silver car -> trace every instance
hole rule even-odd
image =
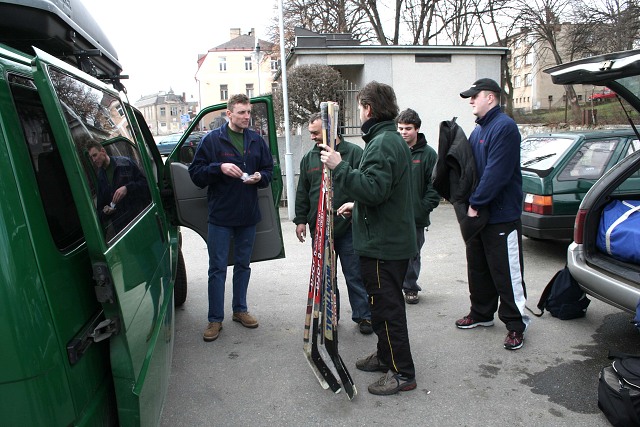
[[[613,306],[634,313],[640,297],[640,265],[635,262],[627,261],[598,247],[597,240],[604,208],[616,200],[640,201],[640,144],[637,140],[629,146],[628,156],[602,176],[590,189],[581,203],[575,222],[573,241],[568,249],[568,266],[573,276],[588,294]],[[640,50],[634,50],[593,57],[565,64],[547,70],[555,84],[590,84],[606,86],[626,101],[625,108],[631,121],[638,122],[638,111],[640,111]],[[639,242],[635,247],[640,248]]]

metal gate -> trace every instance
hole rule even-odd
[[[357,96],[359,89],[354,83],[345,80],[344,83],[343,89],[340,90],[340,109],[342,113],[342,118],[340,126],[340,131],[343,136],[360,136],[361,134],[359,119]]]

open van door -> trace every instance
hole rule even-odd
[[[175,201],[176,219],[178,223],[194,230],[206,241],[208,229],[208,211],[207,188],[201,189],[192,182],[188,170],[198,144],[207,133],[225,123],[226,104],[217,104],[203,109],[191,122],[165,163],[165,173],[168,187],[172,188]],[[256,237],[251,262],[285,257],[279,213],[279,204],[283,187],[272,101],[270,96],[251,99],[252,111],[250,128],[260,134],[269,146],[274,162],[272,181],[268,187],[257,190],[262,221],[257,225]],[[233,263],[233,246],[230,247],[229,263]]]
[[[33,62],[35,80],[71,189],[73,199],[78,211],[92,267],[96,298],[104,310],[104,318],[99,329],[101,339],[109,339],[110,365],[115,388],[120,425],[154,425],[158,423],[169,379],[173,342],[172,265],[170,251],[169,224],[153,174],[148,152],[138,145],[135,133],[117,92],[73,67],[36,48],[36,56]],[[109,185],[112,189],[126,187],[126,194],[115,206],[105,199],[105,190]]]

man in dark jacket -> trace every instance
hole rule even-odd
[[[421,120],[417,112],[411,109],[406,109],[400,113],[396,120],[399,132],[410,148],[412,157],[413,207],[415,219],[418,251],[409,261],[407,272],[403,285],[405,300],[408,304],[415,304],[419,302],[418,292],[422,290],[417,282],[421,268],[421,260],[420,251],[425,242],[425,230],[430,226],[430,212],[437,207],[441,198],[432,185],[432,178],[433,170],[437,160],[437,155],[434,149],[429,146],[423,133],[420,134]]]
[[[127,226],[151,201],[149,187],[146,178],[138,166],[132,159],[122,156],[109,156],[103,146],[98,142],[93,142],[88,145],[88,154],[97,170],[97,208],[100,220],[107,229],[109,224],[113,227],[113,233],[117,233]],[[113,236],[107,235],[107,239]]]
[[[224,297],[229,247],[232,237],[234,244],[233,295],[232,303],[233,319],[249,329],[259,327],[255,317],[248,313],[246,297],[251,272],[250,261],[256,234],[256,226],[261,220],[257,190],[268,186],[272,179],[273,160],[267,144],[258,134],[250,129],[251,105],[248,97],[240,93],[229,98],[227,111],[228,123],[208,133],[199,144],[189,170],[192,181],[200,188],[207,187],[208,205],[209,210],[207,243],[209,255],[208,288],[209,301],[208,324],[203,336],[204,341],[212,341],[218,338],[224,317]]]
[[[355,363],[359,370],[387,372],[384,376],[367,388],[371,394],[388,395],[416,389],[415,370],[410,348],[402,286],[409,260],[417,251],[412,199],[411,166],[411,154],[407,145],[398,133],[394,119],[399,114],[395,93],[391,87],[374,81],[367,84],[358,94],[359,108],[365,147],[359,168],[355,169],[340,157],[340,153],[322,144],[321,160],[333,171],[334,185],[342,189],[354,203],[348,203],[338,208],[338,214],[352,215],[353,219],[354,250],[360,257],[362,275],[369,297],[373,329],[378,338],[377,351]]]
[[[494,314],[497,309],[500,320],[504,322],[508,331],[504,344],[504,349],[513,350],[521,348],[524,340],[524,333],[529,323],[529,317],[525,314],[526,292],[524,280],[521,234],[522,192],[522,179],[520,167],[520,133],[514,121],[500,110],[501,87],[492,79],[484,78],[475,82],[471,88],[461,93],[460,97],[469,99],[477,125],[469,137],[479,181],[469,200],[468,217],[477,217],[480,209],[488,218],[487,225],[478,233],[466,242],[466,248],[471,309],[469,314],[456,321],[456,326],[461,329],[468,329],[480,326],[492,326]]]
[[[308,126],[311,138],[315,143],[314,147],[302,157],[300,164],[300,173],[298,181],[295,202],[295,216],[293,221],[296,225],[296,236],[300,242],[304,242],[306,235],[306,224],[309,224],[310,235],[314,237],[317,215],[318,200],[320,195],[320,185],[323,178],[323,166],[320,160],[320,145],[323,141],[322,132],[322,118],[320,113],[315,113],[310,116]],[[352,310],[352,320],[357,323],[362,334],[372,334],[371,317],[366,290],[362,281],[360,270],[360,262],[353,249],[353,242],[351,220],[335,214],[333,221],[334,227],[334,247],[336,255],[339,259],[349,295],[349,300]],[[357,168],[360,162],[363,150],[357,145],[349,142],[338,136],[335,141],[337,150],[341,155],[352,167]],[[339,187],[333,190],[333,205],[338,207],[350,200]],[[340,301],[338,293],[338,318],[339,314]]]

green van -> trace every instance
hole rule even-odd
[[[207,206],[206,192],[192,184],[187,169],[195,148],[181,145],[192,133],[210,130],[224,119],[225,104],[209,107],[198,113],[172,153],[164,162],[141,114],[128,103],[117,55],[94,21],[77,0],[0,0],[0,229],[0,423],[4,426],[34,426],[155,425],[159,423],[172,363],[174,306],[186,302],[187,278],[181,250],[181,224],[206,237]],[[285,257],[278,211],[282,185],[271,97],[253,98],[253,126],[269,143],[274,159],[273,184],[259,193],[263,222],[259,225],[253,261]],[[89,153],[97,142],[113,160],[126,164],[127,196],[108,211],[96,209],[102,183]]]

